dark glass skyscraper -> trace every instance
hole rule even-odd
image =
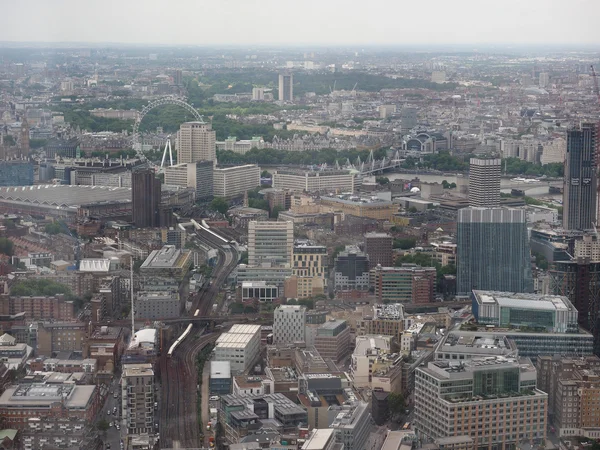
[[[465,208],[458,211],[457,234],[457,294],[466,296],[474,289],[513,292],[533,292],[530,251],[526,221],[526,212],[520,209],[498,208]]]
[[[156,227],[160,226],[160,214],[159,207],[161,199],[161,181],[156,177],[153,169],[143,169],[132,172],[132,220],[134,225],[139,228]]]
[[[597,195],[597,185],[596,166],[594,161],[598,135],[598,125],[594,123],[583,123],[577,128],[568,130],[564,180],[563,203],[563,227],[568,230],[591,230],[596,221]]]

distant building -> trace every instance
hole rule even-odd
[[[213,195],[216,197],[221,197],[229,199],[244,195],[248,191],[260,186],[260,169],[257,165],[251,164],[220,168],[215,168],[213,172]]]
[[[541,72],[539,75],[539,88],[543,89],[543,88],[547,87],[550,81],[550,77],[548,72]]]
[[[350,329],[346,321],[333,319],[318,327],[315,339],[315,347],[323,359],[330,359],[336,362],[343,362],[350,352]]]
[[[293,102],[293,74],[289,73],[280,73],[279,76],[279,101],[288,102]]]
[[[473,314],[478,323],[503,327],[516,327],[556,333],[578,332],[578,311],[566,297],[546,295],[473,290],[472,297],[472,308]]]
[[[567,144],[563,196],[563,228],[567,230],[587,230],[592,229],[597,220],[596,214],[597,204],[597,182],[595,158],[595,153],[598,142],[598,125],[594,123],[583,123],[580,127],[571,129],[567,133]]]
[[[498,207],[500,204],[500,189],[501,167],[502,162],[501,159],[486,159],[470,158],[469,183],[469,206],[474,207]]]
[[[355,402],[350,404],[346,404],[342,406],[331,406],[330,411],[337,414],[330,427],[335,431],[336,442],[343,444],[344,450],[361,450],[365,449],[371,432],[371,420],[368,404],[364,402]]]
[[[265,99],[264,92],[265,94],[265,88],[258,87],[254,87],[252,90],[252,100],[255,101],[264,101]]]
[[[30,162],[15,160],[11,161],[0,161],[0,186],[29,186],[33,185],[34,171],[33,166]]]
[[[210,369],[209,390],[211,394],[223,395],[231,393],[232,384],[231,365],[229,361],[214,361],[210,361]]]
[[[397,302],[410,304],[431,303],[434,297],[436,277],[436,269],[433,267],[423,267],[413,264],[404,264],[400,267],[385,267],[377,266],[370,273],[370,285],[375,289],[375,295],[379,301],[384,303]]]
[[[294,344],[298,342],[305,342],[306,307],[299,305],[279,305],[274,312],[273,335],[273,342],[275,345]]]
[[[413,107],[406,107],[402,108],[400,117],[401,121],[401,133],[405,134],[409,132],[418,125],[417,113],[417,109]]]
[[[433,71],[431,75],[431,82],[440,84],[446,82],[446,72],[444,71]]]
[[[337,256],[335,264],[335,272],[334,276],[335,290],[361,290],[365,291],[369,289],[369,260],[367,255],[357,249],[348,249]]]
[[[205,123],[197,122],[188,122],[181,124],[176,144],[178,159],[178,163],[194,163],[200,161],[213,161],[216,165],[216,133],[212,128],[211,123]]]
[[[269,263],[272,265],[292,265],[294,242],[294,230],[293,223],[289,222],[269,222],[251,221],[248,225],[248,265],[255,266],[265,263]]]
[[[165,184],[169,185],[194,188],[196,193],[196,199],[207,199],[213,195],[213,166],[215,164],[211,161],[200,161],[193,163],[185,163],[177,164],[173,166],[169,166],[165,168]]]
[[[318,171],[308,170],[278,169],[273,175],[272,187],[291,191],[312,192],[353,192],[355,187],[355,174],[347,170],[332,170]]]
[[[390,304],[377,304],[372,306],[372,311],[364,310],[363,317],[357,324],[357,335],[382,335],[395,337],[399,343],[405,327],[404,305],[400,303],[392,303]]]
[[[154,434],[154,425],[155,421],[153,404],[154,400],[154,372],[151,364],[125,364],[123,368],[121,380],[122,411],[121,416],[126,427],[128,435]]]
[[[474,442],[472,448],[495,446],[508,448],[525,439],[532,441],[536,439],[545,440],[546,434],[548,407],[548,394],[536,389],[536,370],[528,359],[521,359],[498,357],[475,358],[454,365],[451,361],[435,361],[416,369],[414,399],[414,427],[421,439],[433,440],[443,438],[470,436]],[[505,411],[502,415],[487,414],[494,411]],[[520,417],[523,411],[528,411],[524,417]]]
[[[216,149],[220,151],[230,151],[239,154],[244,154],[254,148],[261,149],[265,147],[265,143],[263,137],[253,137],[247,140],[239,140],[234,136],[230,136],[224,141],[216,141]]]
[[[473,289],[512,292],[533,292],[531,268],[531,260],[525,210],[501,208],[465,208],[458,211],[457,232],[457,294],[468,296]]]
[[[365,252],[369,258],[369,269],[373,269],[378,265],[385,267],[389,267],[393,266],[393,240],[392,236],[386,233],[374,232],[364,234],[365,244]]]
[[[160,250],[154,250],[146,259],[140,267],[140,273],[145,276],[154,277],[171,277],[181,281],[187,273],[192,263],[190,251],[178,249],[173,246],[166,245]]]
[[[139,228],[150,228],[160,226],[160,218],[159,207],[161,200],[161,181],[157,178],[153,169],[143,169],[132,172],[132,221],[135,226]]]
[[[228,333],[224,333],[217,339],[214,351],[215,355],[215,361],[228,361],[230,364],[230,369],[232,373],[242,373],[251,367],[256,361],[260,352],[260,325],[241,325],[237,324],[232,326]]]

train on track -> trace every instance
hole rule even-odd
[[[171,346],[168,351],[167,355],[168,359],[172,357],[173,353],[176,349],[190,333],[194,325],[190,323],[182,334]]]
[[[208,225],[204,219],[199,223],[192,218],[191,222],[197,231],[204,231],[210,234],[220,242],[221,242],[221,245],[226,246],[230,245],[235,247],[238,243],[234,240],[229,240],[220,235],[213,231]]]

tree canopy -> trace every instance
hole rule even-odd
[[[14,245],[12,241],[10,239],[6,238],[0,238],[0,253],[8,256],[12,256],[13,254],[14,249]]]
[[[216,197],[211,201],[210,206],[210,208],[215,211],[219,212],[224,215],[227,211],[229,207],[228,203],[224,198],[220,197]]]
[[[10,294],[16,296],[37,296],[41,295],[46,296],[52,296],[58,294],[72,295],[69,287],[63,284],[55,282],[51,280],[43,279],[38,279],[30,278],[32,279],[23,280],[16,282],[10,289]]]

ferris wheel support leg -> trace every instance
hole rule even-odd
[[[170,166],[173,166],[173,157],[171,143],[169,138],[167,142],[168,144],[169,153],[170,161]]]
[[[166,158],[167,152],[168,140],[167,143],[163,152],[160,168],[163,169],[165,160]]]

